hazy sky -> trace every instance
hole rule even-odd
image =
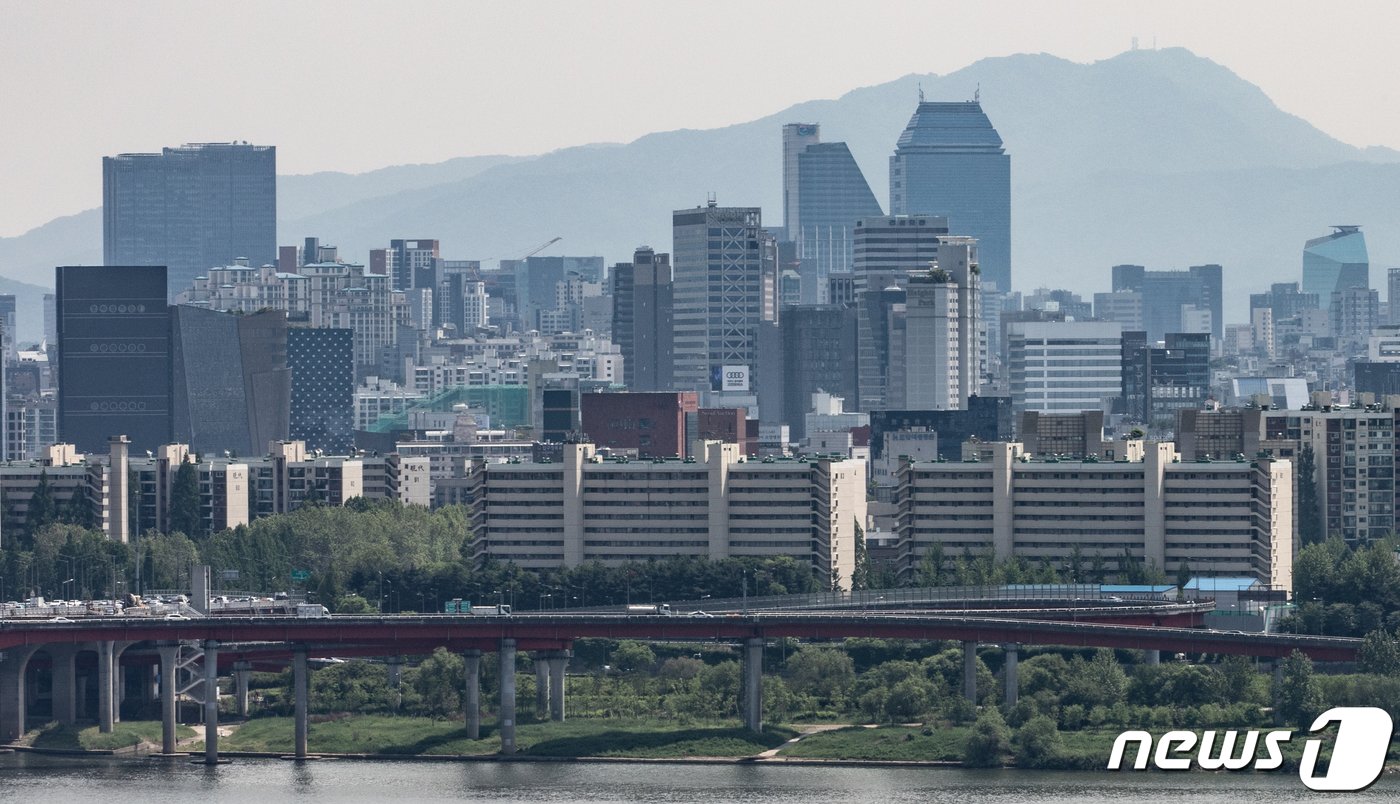
[[[475,154],[530,154],[593,141],[626,141],[656,130],[715,127],[766,115],[798,101],[827,97],[915,72],[949,73],[982,57],[1041,51],[1084,63],[1112,56],[1132,44],[1186,47],[1223,64],[1262,88],[1281,106],[1349,144],[1400,147],[1400,86],[1395,67],[1400,2],[1229,2],[871,2],[719,0],[700,2],[364,2],[295,0],[199,2],[77,2],[0,0],[0,236],[16,235],[49,219],[100,205],[101,156],[196,141],[242,140],[278,146],[279,172],[350,171]]]

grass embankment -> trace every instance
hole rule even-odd
[[[519,754],[558,757],[631,757],[654,758],[750,756],[782,744],[796,733],[786,728],[771,728],[757,736],[739,727],[725,724],[682,725],[671,722],[597,719],[551,723],[520,724],[517,728],[517,748]],[[494,725],[482,724],[481,739],[469,740],[461,723],[414,717],[366,716],[348,717],[309,724],[308,749],[314,753],[397,755],[487,755],[499,752],[499,737]],[[240,726],[234,734],[221,740],[222,750],[290,753],[293,749],[293,719],[282,717],[255,718]]]
[[[868,728],[858,726],[813,734],[782,750],[779,755],[783,757],[875,761],[962,761],[963,748],[969,729],[961,726],[933,729],[930,735],[924,736],[919,727],[895,726]]]
[[[114,750],[131,747],[146,743],[159,746],[162,739],[162,725],[160,721],[133,721],[116,723],[111,733],[101,733],[98,726],[78,727],[73,725],[50,723],[38,730],[31,742],[34,748],[72,750]],[[194,736],[195,732],[187,726],[179,725],[177,729],[177,738],[186,738]]]

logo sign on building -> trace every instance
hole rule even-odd
[[[307,570],[293,570],[291,573],[291,579],[294,581],[306,581],[310,579],[311,572]]]
[[[731,365],[722,367],[722,375],[721,392],[747,392],[750,388],[750,368],[745,365]]]

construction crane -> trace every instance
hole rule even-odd
[[[562,236],[556,236],[522,255],[512,260],[517,261],[521,261],[535,255],[556,243],[562,240]],[[493,259],[512,259],[510,258],[490,258]]]

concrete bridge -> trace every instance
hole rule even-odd
[[[590,637],[663,641],[721,641],[742,644],[742,712],[747,728],[762,728],[762,649],[769,638],[836,640],[856,637],[961,642],[964,647],[964,695],[976,697],[976,650],[979,644],[999,645],[1006,651],[1006,700],[1016,700],[1019,645],[1141,649],[1152,663],[1164,652],[1196,654],[1207,653],[1279,658],[1298,650],[1321,661],[1353,661],[1361,640],[1350,638],[1212,631],[1199,628],[1204,613],[1197,607],[1122,607],[1096,621],[1035,619],[983,613],[908,611],[792,612],[686,616],[563,613],[508,616],[405,615],[313,618],[225,617],[188,620],[106,617],[60,622],[0,620],[0,741],[11,742],[25,732],[30,671],[45,664],[52,669],[55,720],[76,720],[79,656],[97,690],[96,721],[107,732],[116,721],[128,671],[137,670],[142,695],[156,695],[152,666],[159,668],[164,754],[174,754],[177,686],[181,646],[197,646],[205,690],[216,689],[218,676],[232,674],[238,711],[247,714],[248,675],[256,665],[278,670],[290,661],[295,682],[295,756],[306,757],[309,658],[426,655],[439,647],[462,654],[466,662],[466,727],[473,740],[480,734],[479,664],[484,654],[495,653],[501,670],[499,729],[502,754],[515,752],[515,663],[518,650],[533,652],[538,682],[536,707],[558,721],[565,718],[564,674],[574,639]],[[206,762],[218,762],[218,695],[205,695]]]

